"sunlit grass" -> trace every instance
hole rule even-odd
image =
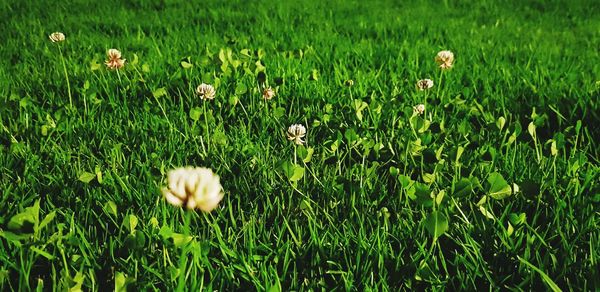
[[[388,2],[351,1],[284,3],[215,2],[198,5],[172,1],[117,4],[80,2],[47,6],[42,3],[0,1],[3,40],[0,62],[0,290],[66,289],[101,290],[126,287],[131,290],[268,290],[411,290],[434,289],[594,290],[598,288],[600,179],[598,117],[600,21],[597,5],[567,2],[495,4],[491,2],[405,5]],[[220,177],[225,197],[211,214],[170,206],[162,196],[169,170],[186,166],[207,167]],[[107,51],[116,47],[126,61],[121,68],[107,69]],[[454,53],[452,67],[442,72],[435,56],[445,49]],[[48,35],[63,31],[66,41],[53,44]]]

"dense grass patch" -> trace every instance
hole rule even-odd
[[[182,276],[189,290],[290,290],[443,289],[454,290],[497,289],[534,290],[553,289],[598,290],[600,176],[599,163],[600,11],[593,1],[494,1],[400,4],[395,1],[307,1],[284,3],[231,1],[191,4],[186,1],[74,1],[49,5],[41,1],[0,1],[0,227],[0,290],[27,290],[47,288],[174,290]],[[168,205],[161,195],[168,170],[187,165],[208,167],[219,175],[226,197],[212,213],[190,212]],[[118,48],[127,61],[121,70],[108,70],[104,64],[108,48]],[[307,127],[306,145],[296,145],[285,137],[288,126],[298,123]],[[441,71],[433,59],[440,50],[452,50],[456,59],[451,70]],[[194,92],[200,83],[214,84],[216,99],[203,102]],[[276,88],[276,97],[266,102],[262,97],[262,84]],[[434,79],[434,87],[423,92],[414,86],[422,78]],[[66,41],[53,44],[47,36],[56,30],[65,33]],[[424,103],[426,112],[418,116],[412,107]],[[191,238],[185,236],[185,218],[189,219]]]

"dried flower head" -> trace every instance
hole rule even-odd
[[[108,59],[105,63],[106,65],[109,69],[119,69],[123,67],[125,63],[126,59],[121,59],[121,53],[119,50],[115,49],[111,49],[107,51]]]
[[[275,91],[270,87],[266,87],[263,91],[263,96],[264,100],[271,100],[274,96],[275,98]]]
[[[63,33],[59,32],[55,32],[49,35],[49,39],[53,42],[61,42],[65,40],[65,35]]]
[[[294,144],[301,145],[305,142],[301,139],[304,138],[306,134],[306,129],[303,125],[299,124],[293,124],[288,128],[287,133],[288,140],[292,141],[292,140],[296,143]]]
[[[197,208],[205,212],[210,212],[216,207],[223,197],[222,187],[220,183],[219,178],[211,169],[198,167],[195,168],[189,167],[173,169],[168,172],[168,186],[162,189],[163,195],[168,202],[175,206],[182,206],[190,210]]]
[[[444,70],[446,69],[450,69],[453,65],[454,59],[454,55],[451,51],[445,50],[438,52],[438,53],[435,59],[436,63],[438,63],[439,67]]]
[[[419,80],[416,85],[417,89],[421,90],[422,91],[432,88],[433,86],[434,85],[432,80],[430,79],[421,79],[423,80]]]
[[[203,84],[199,85],[196,89],[196,93],[201,99],[206,100],[206,99],[210,100],[214,99],[216,91],[215,90],[213,86],[209,84],[201,83]]]
[[[413,107],[413,113],[418,115],[422,115],[424,113],[425,109],[425,105],[423,104],[419,104]]]
[[[347,80],[344,82],[345,86],[350,87],[352,87],[354,85],[354,81],[352,79],[348,79],[350,80]]]

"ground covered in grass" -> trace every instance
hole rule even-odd
[[[294,3],[246,1],[211,1],[202,4],[168,1],[71,1],[46,4],[42,1],[0,1],[0,290],[61,289],[105,290],[110,289],[172,290],[183,285],[191,290],[296,290],[437,289],[592,290],[600,288],[599,173],[600,11],[593,1],[479,1],[399,3],[392,1],[301,1]],[[226,196],[212,213],[191,212],[169,205],[161,194],[168,170],[187,165],[208,167],[219,175]],[[126,62],[122,69],[110,70],[103,64],[110,48],[119,49]],[[295,145],[285,133],[292,123],[306,126],[306,145]],[[433,59],[440,50],[451,50],[456,58],[451,69],[442,71]],[[215,100],[201,100],[194,90],[203,82],[216,87]],[[422,78],[433,79],[434,87],[421,92],[414,85]],[[277,96],[266,102],[261,93],[264,86],[272,86]],[[65,42],[52,43],[47,36],[56,31],[66,34]],[[418,104],[426,106],[422,115],[412,109]],[[185,235],[187,217],[191,236]]]

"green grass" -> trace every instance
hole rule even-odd
[[[420,290],[424,289],[471,290],[594,290],[599,288],[600,234],[599,102],[600,90],[600,11],[593,1],[502,1],[419,2],[413,5],[370,1],[302,1],[292,4],[251,1],[212,1],[202,4],[168,1],[75,1],[48,5],[41,1],[0,1],[0,290],[66,289],[101,290],[125,287],[131,290],[174,290],[182,274],[188,290]],[[220,176],[226,197],[212,213],[190,212],[191,243],[186,244],[184,232],[185,211],[166,204],[160,192],[169,169],[188,165],[210,167]],[[307,128],[307,146],[296,147],[284,136],[288,125],[302,122]],[[119,72],[107,70],[103,64],[109,48],[119,48],[128,62]],[[457,58],[453,69],[442,73],[433,60],[438,50],[452,50]],[[268,84],[277,88],[277,97],[265,103],[257,89],[262,63]],[[203,103],[193,91],[203,81],[218,88],[215,100]],[[426,93],[415,90],[416,81],[423,78],[433,78],[435,86]],[[67,41],[56,45],[48,40],[49,33],[63,31]],[[413,116],[413,105],[427,103],[425,115]],[[66,82],[58,45],[63,53],[70,84]],[[183,249],[186,270],[179,269]],[[356,81],[353,87],[343,85],[349,79]],[[74,108],[69,107],[69,84]],[[183,69],[182,60],[194,65]]]

